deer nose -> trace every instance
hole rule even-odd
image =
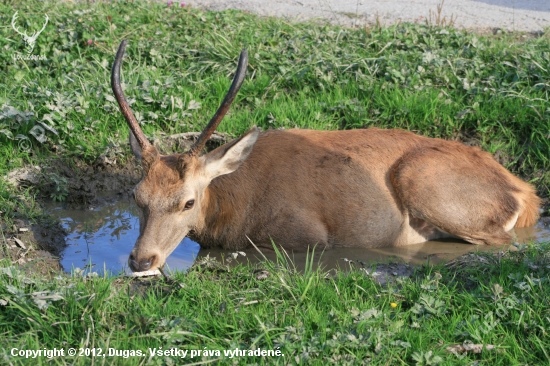
[[[141,272],[149,270],[151,267],[153,262],[153,258],[146,259],[139,261],[135,260],[133,255],[130,255],[129,261],[129,265],[130,269],[134,272]]]

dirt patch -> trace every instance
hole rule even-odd
[[[61,268],[59,261],[59,256],[65,245],[65,233],[58,223],[49,223],[45,221],[40,224],[22,220],[14,220],[13,225],[10,227],[0,223],[4,239],[0,252],[0,259],[8,260],[13,264],[19,265],[19,268],[28,273],[36,274],[37,276],[49,278],[60,272]]]
[[[379,264],[374,268],[363,268],[364,272],[376,282],[383,286],[394,283],[399,279],[405,279],[410,277],[413,275],[415,267],[405,263],[391,263],[387,264]]]
[[[13,171],[8,174],[8,180],[21,188],[33,187],[37,189],[41,201],[65,201],[71,208],[84,208],[100,203],[102,193],[117,194],[123,196],[129,194],[141,178],[141,163],[133,157],[128,146],[118,144],[107,147],[105,153],[101,154],[94,162],[90,163],[79,159],[63,158],[54,158],[44,161],[41,168],[37,167],[27,167]],[[153,144],[164,154],[187,151],[199,134],[193,132],[167,136],[153,140]],[[227,142],[229,139],[225,134],[215,133],[208,142],[205,149],[209,151]]]

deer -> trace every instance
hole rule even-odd
[[[513,228],[532,226],[537,221],[541,202],[533,186],[515,176],[495,160],[491,154],[456,141],[425,137],[405,130],[373,128],[329,131],[298,129],[260,131],[255,125],[243,135],[205,154],[201,154],[206,142],[223,119],[244,81],[248,61],[247,50],[242,50],[232,83],[219,108],[187,152],[163,155],[147,140],[126,100],[120,85],[120,68],[127,41],[123,40],[118,49],[112,69],[111,81],[113,92],[130,130],[130,145],[134,156],[142,163],[142,178],[132,193],[139,210],[139,236],[129,256],[128,264],[133,273],[161,269],[170,254],[186,236],[199,243],[202,248],[221,247],[227,250],[241,250],[253,244],[260,248],[273,249],[274,244],[290,251],[304,251],[315,246],[324,250],[339,247],[372,248],[388,246],[404,246],[442,238],[457,238],[477,245],[505,245],[513,241]]]

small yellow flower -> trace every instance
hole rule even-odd
[[[390,305],[392,308],[396,308],[397,307],[397,303],[390,303]]]

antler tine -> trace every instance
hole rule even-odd
[[[248,54],[245,48],[241,52],[236,72],[230,88],[220,106],[208,124],[201,133],[197,140],[188,152],[189,155],[198,155],[223,118],[227,112],[238,92],[244,80],[248,62]]]
[[[46,20],[43,26],[39,32],[36,32],[39,34],[44,30],[47,25],[47,24],[49,20],[49,18],[47,14],[45,14],[45,18]]]
[[[111,84],[113,92],[123,114],[132,132],[136,138],[142,150],[151,145],[142,131],[126,100],[120,85],[120,68],[127,42],[128,41],[124,40],[120,43],[112,69],[111,80]]]
[[[15,24],[15,22],[18,18],[18,11],[16,11],[12,17],[12,21],[11,24],[13,29],[19,34],[23,36],[27,36],[26,32],[22,32],[18,30]]]

